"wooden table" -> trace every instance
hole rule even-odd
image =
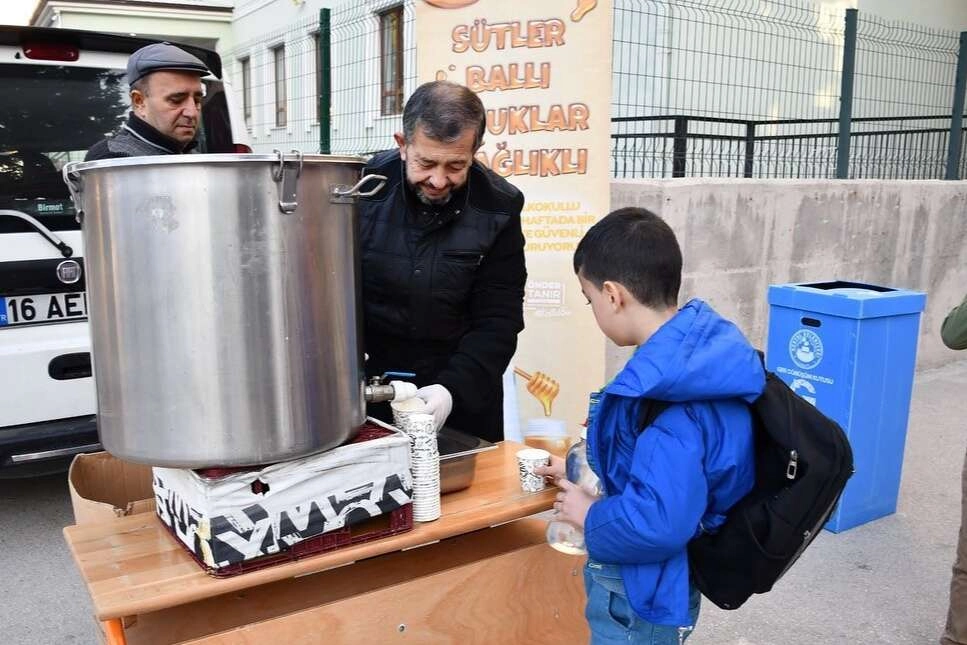
[[[150,512],[103,523],[65,527],[64,535],[92,598],[95,613],[110,645],[169,643],[228,645],[264,643],[457,643],[580,643],[589,640],[583,612],[582,558],[560,554],[544,543],[545,521],[524,518],[552,508],[554,490],[531,494],[520,491],[515,454],[521,445],[503,441],[496,450],[478,454],[475,479],[470,488],[442,497],[442,518],[432,523],[416,523],[412,531],[226,579],[212,578],[201,569]]]

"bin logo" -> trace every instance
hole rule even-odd
[[[822,360],[824,351],[822,340],[816,333],[806,329],[801,329],[791,336],[789,344],[789,350],[790,356],[795,364],[802,369],[812,369],[818,366]]]
[[[817,405],[816,390],[814,386],[807,380],[797,378],[792,381],[790,388],[792,391],[811,404],[815,407]]]

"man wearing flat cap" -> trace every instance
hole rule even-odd
[[[140,48],[130,56],[127,66],[127,80],[130,86],[132,109],[127,120],[117,133],[97,143],[88,150],[84,161],[113,158],[188,153],[195,148],[203,95],[201,77],[211,73],[200,59],[169,43],[157,43]]]

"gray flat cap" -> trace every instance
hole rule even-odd
[[[129,57],[127,65],[127,76],[128,84],[132,85],[145,76],[156,71],[180,71],[193,72],[203,76],[211,73],[203,62],[193,55],[169,43],[156,43],[144,47],[136,51]]]

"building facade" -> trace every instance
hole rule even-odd
[[[181,42],[221,51],[232,48],[233,32],[232,24],[234,0],[206,0],[202,1],[182,0],[40,0],[30,20],[29,25],[99,31]]]

